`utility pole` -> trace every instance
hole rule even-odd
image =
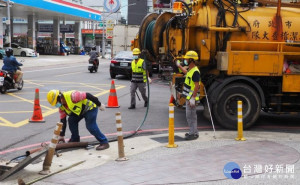
[[[104,16],[104,19],[102,21],[102,58],[104,58],[105,54],[105,34],[104,34],[106,22],[106,16]]]
[[[11,47],[11,33],[10,29],[11,31],[11,27],[10,12],[10,2],[11,4],[10,0],[5,1],[7,2],[7,18],[6,22],[8,34],[8,39],[9,47]]]

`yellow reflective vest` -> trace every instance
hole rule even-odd
[[[197,66],[196,66],[190,70],[186,75],[185,81],[184,83],[183,94],[186,98],[187,100],[191,99],[192,96],[195,88],[195,84],[192,79],[194,72],[198,71],[200,74],[200,72]],[[199,99],[200,94],[197,91],[197,94],[195,98],[196,101],[200,100]],[[199,86],[201,82],[200,83],[200,78],[199,81]]]
[[[137,63],[136,63],[134,59],[131,63],[132,73],[132,77],[131,82],[140,83],[146,82],[147,78],[146,80],[146,72],[143,68],[143,64],[144,60],[143,59],[139,59]]]
[[[66,112],[66,114],[70,115],[72,112],[77,115],[83,114],[90,110],[91,110],[96,107],[97,107],[97,105],[91,101],[87,99],[85,99],[76,103],[73,103],[71,97],[71,95],[73,91],[68,91],[63,93],[64,98],[66,101],[68,108],[68,109],[63,106],[63,105],[59,108],[62,110]],[[82,110],[83,105],[85,105],[84,108],[84,110]]]

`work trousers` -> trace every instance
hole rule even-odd
[[[93,108],[93,109],[80,116],[74,115],[75,114],[70,115],[68,119],[69,127],[70,130],[72,135],[70,140],[74,142],[79,142],[80,140],[80,139],[78,128],[78,122],[84,118],[86,123],[86,127],[91,134],[102,144],[108,143],[108,141],[106,137],[100,130],[96,122],[98,110],[97,108]]]
[[[190,135],[197,134],[198,134],[197,123],[197,118],[196,107],[191,108],[189,104],[189,102],[190,101],[186,100],[186,117],[189,128],[189,133]]]
[[[146,83],[139,83],[131,82],[130,88],[131,98],[131,106],[135,106],[136,104],[136,99],[135,95],[136,96],[135,94],[137,89],[138,88],[141,94],[144,101],[147,102],[146,89]]]

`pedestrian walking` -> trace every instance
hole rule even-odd
[[[188,70],[181,66],[180,61],[176,62],[176,64],[184,74],[186,74],[183,91],[182,95],[186,98],[186,117],[188,124],[189,128],[189,132],[185,134],[185,139],[187,140],[191,140],[196,139],[200,136],[199,135],[197,127],[197,122],[196,105],[195,107],[196,101],[199,101],[199,96],[200,96],[199,92],[200,84],[200,72],[198,68],[195,64],[195,63],[198,59],[198,54],[194,51],[188,51],[184,57],[184,65],[188,66]]]
[[[68,115],[69,128],[72,134],[69,142],[80,142],[80,138],[78,128],[78,124],[80,120],[85,119],[86,127],[91,134],[100,142],[100,145],[96,147],[96,150],[103,150],[109,148],[109,144],[107,139],[103,133],[100,130],[96,122],[98,111],[97,106],[101,111],[105,111],[105,105],[100,102],[98,98],[89,93],[85,92],[81,92],[72,90],[73,91],[62,92],[58,90],[50,90],[47,95],[47,100],[51,105],[59,108],[60,118],[63,119]]]
[[[135,95],[136,97],[136,91],[138,87],[144,101],[144,107],[147,107],[148,103],[148,100],[146,94],[146,87],[147,77],[150,84],[152,81],[149,76],[149,73],[146,74],[146,68],[147,66],[143,59],[139,58],[139,56],[141,53],[139,49],[138,48],[134,48],[133,51],[133,59],[134,59],[131,63],[132,72],[132,76],[130,88],[131,99],[130,106],[128,109],[135,109],[136,107],[136,100]]]

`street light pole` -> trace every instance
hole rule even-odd
[[[109,13],[108,15],[104,16],[103,17],[102,35],[102,58],[104,58],[105,52],[105,42],[104,29],[104,25],[106,25],[106,18],[114,13],[116,12],[110,12],[111,13],[107,12],[102,12],[105,13]],[[135,3],[131,3],[133,4],[129,4],[121,7],[116,11],[117,12],[121,9],[125,7],[133,6],[137,4]]]

